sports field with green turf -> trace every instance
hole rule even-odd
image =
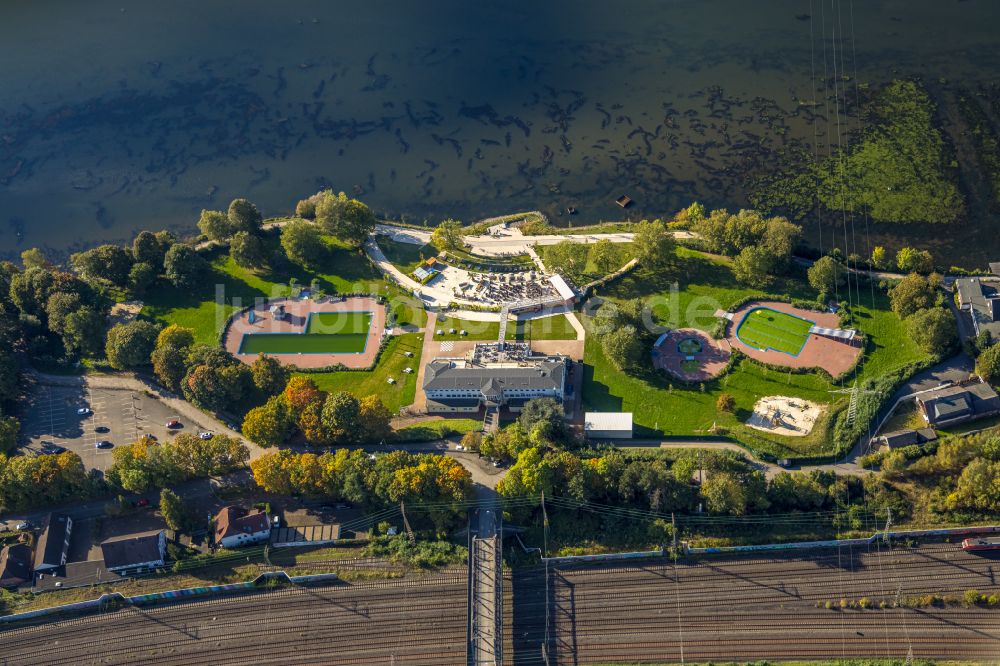
[[[268,353],[275,354],[310,353],[359,353],[365,350],[367,337],[373,316],[371,312],[336,312],[332,313],[311,313],[305,333],[266,333],[244,334],[239,353],[246,354]]]
[[[767,308],[756,308],[745,315],[737,330],[737,337],[746,344],[752,347],[763,350],[771,349],[795,356],[799,354],[809,337],[809,330],[814,323],[799,317]]]

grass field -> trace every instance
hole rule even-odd
[[[311,313],[305,333],[261,333],[245,334],[241,343],[240,352],[247,354],[267,353],[278,354],[309,353],[359,353],[365,350],[369,331],[373,315],[369,312],[327,312],[329,313]]]
[[[389,262],[406,275],[410,274],[426,259],[437,256],[439,252],[436,248],[430,245],[419,245],[395,241],[385,236],[378,236],[378,245]]]
[[[586,336],[583,399],[584,408],[591,411],[633,411],[637,437],[706,437],[712,430],[753,447],[785,458],[818,455],[831,450],[831,415],[847,406],[846,398],[828,391],[841,388],[817,373],[798,374],[769,370],[744,359],[728,374],[701,387],[683,388],[656,374],[633,376],[618,370],[606,360],[597,336]],[[816,295],[804,279],[780,278],[767,291],[741,285],[733,276],[727,259],[679,248],[676,266],[665,275],[653,275],[641,268],[605,288],[601,296],[612,300],[641,297],[651,306],[656,319],[667,326],[712,329],[715,309],[727,310],[747,297],[764,299],[780,295],[813,300]],[[855,327],[867,336],[866,353],[857,370],[861,379],[879,377],[926,356],[907,335],[905,324],[890,310],[887,295],[878,289],[863,287],[861,303],[854,306]],[[769,395],[783,395],[811,400],[828,407],[810,435],[797,438],[778,437],[750,429],[743,425],[758,398]],[[734,413],[717,411],[716,402],[721,393],[733,394],[737,405]]]
[[[794,356],[798,355],[809,338],[809,331],[813,323],[799,317],[767,308],[762,307],[753,309],[744,316],[737,329],[737,337],[746,344],[757,349],[766,350],[771,349]]]
[[[576,340],[577,332],[564,313],[554,316],[535,319],[518,321],[516,325],[515,338],[520,341],[541,340]]]
[[[347,391],[360,398],[370,395],[378,395],[389,409],[396,413],[402,407],[412,404],[415,396],[416,377],[421,361],[423,334],[415,333],[409,333],[391,337],[381,355],[377,365],[372,371],[350,371],[315,373],[296,373],[311,378],[321,390],[332,392]],[[387,384],[389,376],[396,380],[396,384]],[[414,368],[412,373],[404,373],[406,367]],[[406,357],[405,352],[411,352],[414,356]]]
[[[407,442],[430,441],[465,433],[465,432],[482,430],[483,423],[480,419],[457,418],[446,418],[448,419],[430,420],[403,427],[395,431],[395,436],[398,441]]]
[[[359,252],[345,247],[334,239],[327,238],[327,255],[318,270],[310,271],[286,261],[266,270],[254,271],[240,267],[223,251],[210,259],[211,272],[195,290],[178,289],[162,281],[144,297],[145,305],[141,314],[166,324],[176,324],[193,329],[197,343],[216,345],[219,332],[232,312],[238,307],[252,304],[258,298],[265,299],[288,296],[291,290],[289,282],[293,277],[300,285],[310,285],[315,279],[319,287],[328,293],[389,293],[381,276]],[[265,239],[269,253],[281,254],[277,236],[268,235]]]

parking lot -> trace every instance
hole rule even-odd
[[[177,417],[161,402],[138,392],[116,389],[94,389],[37,385],[22,413],[22,453],[41,453],[46,441],[79,454],[87,468],[106,470],[111,464],[113,448],[101,449],[96,448],[97,441],[108,440],[115,446],[132,443],[142,435],[150,434],[161,440],[185,429],[169,430],[165,427],[167,421]],[[88,408],[92,412],[83,416],[76,412],[82,408]],[[192,430],[198,429],[178,419]]]

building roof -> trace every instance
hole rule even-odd
[[[14,544],[4,547],[0,552],[0,586],[12,585],[31,580],[32,576],[32,551],[30,547],[24,544]]]
[[[968,307],[976,333],[986,329],[996,336],[1000,337],[1000,304],[998,300],[1000,296],[1000,279],[988,277],[959,278],[955,282],[959,297],[960,304],[964,307]]]
[[[881,437],[885,445],[892,448],[908,446],[920,443],[920,436],[914,429],[895,431],[883,434]]]
[[[1000,410],[1000,396],[986,383],[979,381],[975,381],[960,385],[956,385],[919,395],[918,400],[933,423],[950,420],[967,416],[974,416]]]
[[[160,537],[164,530],[157,530],[142,534],[107,540],[101,544],[105,565],[108,569],[135,566],[163,559],[163,555],[160,550]]]
[[[50,513],[48,520],[48,524],[41,534],[36,545],[35,554],[35,569],[42,567],[62,566],[62,557],[66,548],[67,530],[72,521],[64,514]]]
[[[995,276],[1000,276],[1000,262],[990,262],[989,265],[990,270]]]
[[[629,412],[585,412],[585,431],[610,431],[627,432],[631,433],[633,428],[633,413]]]
[[[561,298],[565,300],[570,300],[575,299],[576,295],[575,291],[572,289],[562,276],[557,274],[550,276],[550,282]]]
[[[253,534],[270,530],[270,524],[267,514],[263,512],[250,513],[244,508],[237,506],[227,506],[222,508],[215,518],[215,537],[216,543],[227,537],[239,534]]]
[[[525,389],[553,390],[558,391],[562,389],[566,366],[562,359],[556,360],[547,359],[516,367],[508,366],[473,366],[459,365],[452,361],[444,359],[436,359],[425,366],[424,390],[477,390],[487,395],[502,391]]]

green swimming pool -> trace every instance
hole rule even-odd
[[[238,353],[245,354],[267,353],[272,354],[319,353],[361,353],[365,351],[369,332],[373,316],[372,312],[331,312],[327,313],[311,313],[302,333],[245,333]]]

